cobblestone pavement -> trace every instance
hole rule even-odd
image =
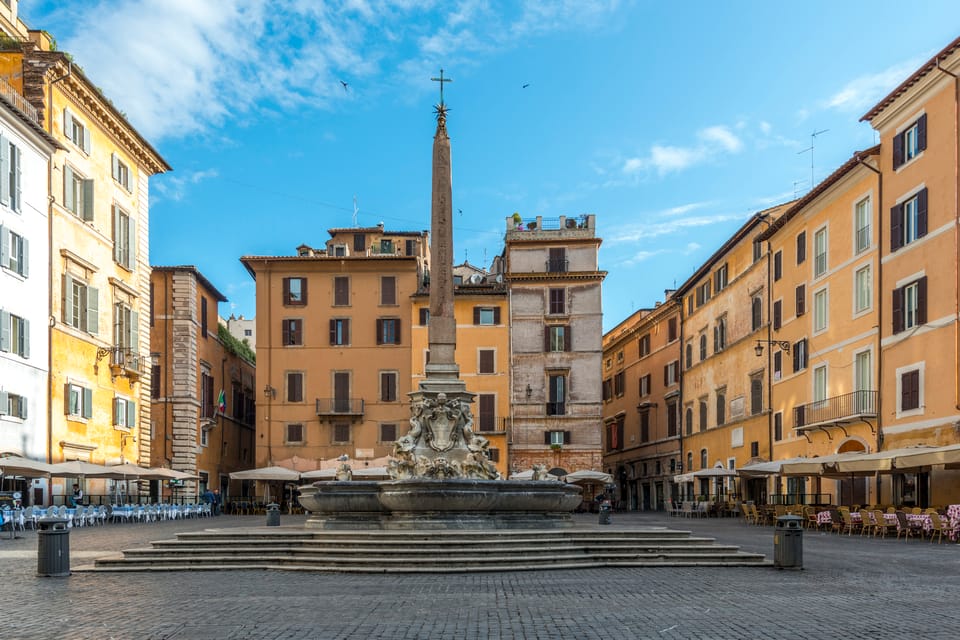
[[[804,571],[786,571],[767,568],[699,568],[605,569],[450,575],[351,575],[264,571],[75,574],[66,578],[36,578],[36,534],[29,531],[16,541],[0,535],[0,639],[80,638],[207,639],[420,639],[517,638],[530,639],[603,638],[801,639],[814,638],[957,638],[960,634],[960,544],[849,537],[811,531],[804,534]],[[71,531],[72,564],[88,564],[95,557],[172,536],[175,532],[217,527],[262,525],[263,516],[220,518],[152,524],[119,524]],[[675,519],[663,514],[614,514],[612,527],[661,526],[685,529],[773,557],[772,528],[746,526],[736,519]],[[583,515],[577,526],[598,527],[595,516]],[[284,526],[302,523],[303,517],[283,516]]]

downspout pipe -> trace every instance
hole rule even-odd
[[[683,441],[684,433],[684,424],[683,420],[684,414],[684,388],[685,370],[684,347],[685,339],[684,328],[683,297],[681,296],[674,301],[678,309],[679,323],[679,348],[680,348],[678,372],[679,384],[679,394],[677,408],[678,415],[676,416],[679,438],[679,454],[681,469],[681,473],[688,473],[690,469],[683,469],[684,459]]]

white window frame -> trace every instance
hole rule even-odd
[[[68,381],[66,387],[65,391],[67,395],[66,401],[67,407],[66,415],[70,416],[72,420],[87,420],[92,418],[92,389],[79,382]],[[89,404],[86,402],[89,397]]]
[[[925,361],[913,363],[899,367],[895,370],[896,390],[896,418],[901,418],[924,415],[925,409]],[[901,407],[902,393],[902,375],[915,370],[919,370],[919,387],[918,408],[904,411]]]
[[[565,439],[563,431],[558,431],[550,431],[550,445],[563,445]]]
[[[8,419],[22,420],[26,420],[28,416],[28,401],[26,397],[12,392],[4,391],[0,390],[0,417]]]
[[[903,163],[905,164],[915,158],[920,154],[919,143],[919,118],[903,131]]]
[[[128,193],[132,191],[132,185],[129,165],[122,161],[116,153],[113,153],[111,157],[112,163],[112,176],[115,182],[125,189]]]
[[[89,155],[91,150],[90,139],[90,129],[84,122],[76,117],[69,108],[64,108],[64,137],[68,139],[71,143],[86,154]]]
[[[10,353],[28,359],[30,354],[30,324],[29,320],[10,312],[0,309],[0,351]]]
[[[864,314],[872,310],[872,303],[873,299],[872,292],[872,265],[868,263],[855,270],[854,272],[853,293],[853,311],[854,317]],[[860,280],[865,279],[865,283]]]
[[[550,337],[550,353],[565,352],[565,338],[567,329],[567,325],[550,325],[548,329]],[[620,361],[622,361],[622,351],[619,355]]]
[[[813,293],[813,331],[814,335],[824,332],[829,328],[829,294],[828,287],[824,287],[817,290]]]
[[[903,287],[903,329],[906,330],[919,326],[918,315],[919,281],[914,281]]]
[[[116,396],[113,401],[113,411],[112,419],[114,428],[118,429],[129,430],[133,429],[136,425],[136,403],[128,398],[120,396]]]
[[[815,231],[813,237],[813,275],[815,279],[822,277],[827,274],[829,268],[828,261],[829,245],[828,230],[827,226],[823,226]],[[822,239],[822,248],[817,244]],[[822,267],[820,265],[822,258]]]
[[[0,266],[24,278],[29,276],[29,240],[24,236],[6,227],[0,226]]]
[[[858,255],[868,250],[872,245],[872,200],[870,194],[857,200],[854,204],[854,254]],[[861,242],[861,229],[864,233],[865,237],[865,242]],[[866,224],[861,226],[862,221]]]
[[[821,406],[828,401],[828,370],[826,364],[821,364],[813,367],[811,376],[812,392],[811,396],[815,405]]]

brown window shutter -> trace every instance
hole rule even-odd
[[[395,323],[395,329],[396,331],[395,336],[395,340],[394,344],[399,345],[402,343],[401,334],[401,328],[402,322],[399,318],[394,321]]]
[[[669,382],[668,373],[669,369],[669,365],[665,366],[664,367],[663,383],[665,387],[668,386]]]
[[[927,115],[923,114],[917,121],[917,134],[918,150],[921,151],[925,150],[927,145]]]
[[[571,431],[565,431],[563,432],[564,436],[564,444],[570,444],[571,442]]]
[[[797,258],[797,264],[802,264],[805,260],[805,250],[806,246],[805,239],[805,232],[801,232],[797,237],[797,246],[796,250]]]
[[[917,238],[927,235],[927,223],[928,197],[927,188],[923,188],[917,195]]]
[[[799,316],[803,315],[805,312],[805,285],[799,285],[796,289],[796,315]]]
[[[336,320],[332,318],[329,322],[329,329],[330,333],[329,338],[330,345],[336,345]]]
[[[419,310],[419,322],[421,326],[426,326],[428,323],[428,319],[429,309],[426,307],[421,307]]]
[[[343,322],[344,326],[343,330],[343,334],[344,344],[350,345],[350,327],[351,323],[350,319],[345,319]]]
[[[904,292],[903,288],[897,288],[893,290],[892,303],[892,311],[893,333],[895,334],[904,331]]]
[[[307,278],[301,278],[301,304],[306,305],[308,300],[307,296],[308,292],[308,282]]]
[[[500,308],[498,307],[494,307],[493,314],[494,312],[494,317],[493,321],[495,325],[499,325],[500,323]]]
[[[774,280],[779,280],[782,275],[782,251],[777,251],[774,255]]]
[[[286,305],[290,303],[290,278],[282,278],[282,294],[283,304]]]
[[[903,156],[904,134],[902,133],[894,136],[892,145],[893,149],[893,168],[896,169],[903,164]]]
[[[890,243],[891,251],[895,251],[903,246],[903,210],[902,205],[895,205],[890,210],[890,226],[891,230],[890,239]]]
[[[550,352],[551,348],[551,326],[547,325],[549,326],[544,326],[544,352]]]
[[[917,281],[918,288],[917,291],[917,322],[921,325],[927,323],[927,277],[925,276]]]
[[[782,318],[782,301],[779,300],[774,302],[773,309],[773,330],[779,330],[781,326]]]
[[[290,344],[290,320],[282,320],[282,344],[286,345]]]
[[[481,307],[475,306],[473,309],[473,325],[480,325],[480,317]]]
[[[549,431],[545,431],[544,434],[544,443],[548,445],[551,444],[551,432]]]
[[[564,351],[568,352],[572,350],[572,328],[569,324],[564,327]]]
[[[383,319],[376,319],[376,344],[379,345],[383,344]]]

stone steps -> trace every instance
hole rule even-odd
[[[270,569],[336,572],[385,572],[434,573],[610,567],[719,566],[770,566],[762,554],[744,553],[737,546],[716,544],[712,538],[694,537],[689,532],[662,529],[613,531],[589,529],[530,531],[444,531],[430,532],[358,531],[348,532],[262,528],[228,529],[178,534],[177,539],[154,541],[149,548],[126,550],[119,556],[97,559],[94,565],[73,568],[77,571],[156,571]]]

